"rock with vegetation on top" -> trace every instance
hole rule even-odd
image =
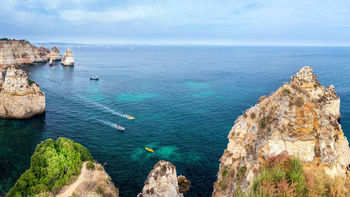
[[[95,163],[92,161],[83,162],[83,166],[80,174],[74,182],[63,187],[60,192],[55,195],[57,197],[75,196],[104,197],[106,196],[111,197],[119,197],[119,191],[114,185],[111,180],[110,176],[106,173],[102,165]]]
[[[36,47],[32,45],[28,41],[24,40],[6,40],[2,39],[1,41],[0,39],[0,66],[4,67],[12,65],[32,64],[36,62],[47,62],[49,58],[49,54],[50,54],[49,50],[41,46],[39,49]]]
[[[44,140],[37,146],[35,151],[31,158],[31,164],[29,169],[22,174],[13,187],[7,194],[8,197],[19,196],[60,196],[64,191],[70,194],[62,196],[77,196],[74,194],[85,194],[92,190],[92,192],[98,196],[103,196],[103,194],[112,194],[109,196],[118,196],[118,190],[115,189],[109,177],[105,172],[102,166],[94,163],[94,161],[91,155],[87,149],[81,145],[65,138],[60,138],[55,141],[51,139]],[[81,180],[76,178],[80,175],[83,175]],[[82,181],[78,183],[74,181]],[[81,195],[85,197],[89,195]]]
[[[19,69],[14,66],[10,66],[9,68],[3,69],[0,68],[0,118],[7,119],[22,119],[29,118],[33,116],[43,114],[45,111],[46,104],[45,103],[45,94],[40,90],[40,86],[36,83],[30,80],[24,70]]]
[[[61,64],[65,66],[74,66],[74,62],[73,53],[70,49],[66,49],[64,56],[62,60]]]
[[[296,195],[300,196],[311,195],[311,190],[322,196],[328,194],[321,192],[333,191],[332,187],[333,181],[329,181],[330,185],[319,181],[322,180],[340,180],[338,184],[350,183],[346,172],[350,162],[350,150],[348,142],[338,122],[340,115],[340,100],[335,91],[334,86],[324,87],[320,84],[311,67],[307,66],[299,70],[296,75],[291,78],[290,83],[286,83],[268,97],[262,97],[256,105],[237,118],[233,127],[228,136],[229,143],[220,160],[220,167],[217,180],[214,185],[213,196],[239,196],[238,193],[260,195],[262,191],[275,195],[276,190],[281,191],[280,196],[291,196]],[[346,185],[344,191],[350,191],[350,185]],[[317,173],[309,172],[317,169]],[[326,175],[326,179],[320,178]],[[301,165],[297,166],[300,160]],[[324,188],[324,190],[314,188]]]
[[[142,191],[142,193],[138,194],[138,197],[182,197],[183,195],[179,190],[179,185],[177,176],[176,172],[176,168],[172,163],[162,160],[155,165],[153,169],[149,174]],[[188,179],[179,178],[182,180],[187,183],[181,183],[186,187],[184,188],[180,188],[186,191],[188,183]]]

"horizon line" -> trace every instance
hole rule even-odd
[[[246,47],[244,46],[250,47],[248,46],[263,47],[350,47],[350,44],[346,44],[342,45],[338,44],[281,44],[247,44],[235,44],[229,43],[231,44],[210,43],[114,43],[110,44],[104,43],[81,43],[63,42],[59,42],[55,41],[53,42],[33,42],[33,44],[51,44],[72,45],[86,45],[107,46],[228,46],[226,47],[235,46],[239,46]]]

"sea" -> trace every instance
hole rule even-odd
[[[98,163],[105,164],[105,169],[123,197],[136,196],[142,189],[149,172],[159,160],[171,161],[176,167],[178,175],[184,175],[192,182],[190,191],[185,196],[211,196],[219,167],[219,160],[228,142],[227,136],[237,117],[256,104],[260,96],[269,94],[277,89],[303,66],[308,65],[312,67],[320,82],[325,86],[333,84],[341,100],[341,122],[345,135],[350,139],[350,47],[296,47],[250,46],[163,46],[58,44],[61,54],[67,47],[73,50],[75,61],[75,67],[64,67],[58,62],[53,67],[47,64],[38,64],[22,66],[28,73],[30,79],[38,83],[46,96],[46,114],[26,120],[0,120],[0,194],[5,195],[24,171],[30,167],[30,159],[37,144],[46,139],[64,137],[74,140],[87,148]],[[124,132],[116,129],[114,123],[126,127]],[[100,76],[98,81],[90,80],[90,76]],[[146,151],[145,146],[154,149],[153,153]],[[134,120],[126,119],[127,115],[134,116]],[[51,50],[52,44],[46,44]]]

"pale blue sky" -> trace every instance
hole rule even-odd
[[[35,42],[57,41],[62,42],[123,44],[127,43],[170,44],[208,44],[233,45],[350,45],[350,0],[162,0],[123,0],[117,1],[93,0],[0,0],[0,37],[6,37],[20,39],[25,39]]]

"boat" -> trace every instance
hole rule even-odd
[[[136,118],[134,116],[126,115],[126,118],[132,120]]]
[[[91,75],[90,80],[99,80],[99,76],[92,76]]]
[[[150,152],[154,152],[155,151],[151,148],[145,147],[146,150]]]
[[[114,125],[118,130],[125,131],[125,128],[119,125],[115,124]]]

